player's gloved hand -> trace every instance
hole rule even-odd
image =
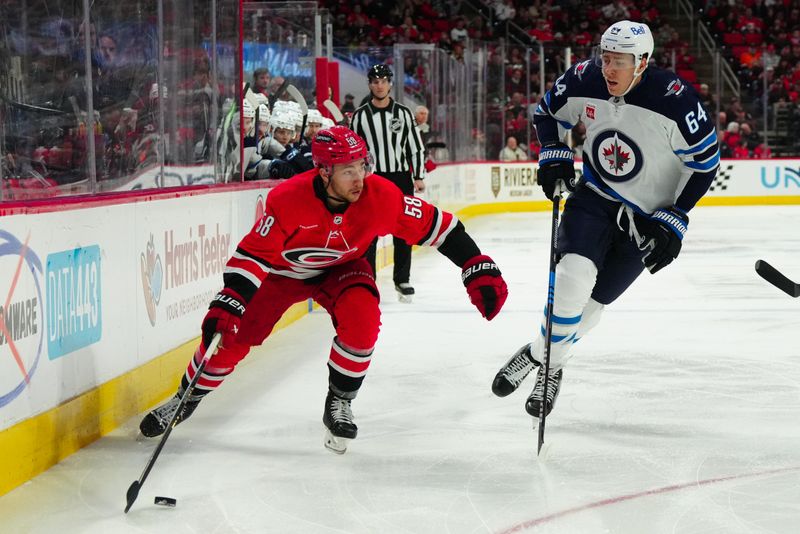
[[[678,255],[681,249],[683,237],[688,229],[689,217],[684,211],[674,206],[656,210],[650,217],[636,215],[636,226],[643,239],[639,246],[640,250],[650,250],[643,260],[647,269],[653,274],[670,264]]]
[[[462,280],[467,290],[470,300],[487,320],[492,320],[499,312],[507,298],[508,293],[507,286],[498,267],[492,259],[484,254],[469,259],[462,267]]]
[[[214,334],[219,331],[222,335],[220,346],[231,346],[238,332],[242,316],[245,310],[245,302],[235,291],[229,288],[224,288],[212,299],[207,313],[202,323],[202,337],[203,345],[208,347]]]
[[[279,159],[273,159],[268,166],[269,177],[273,179],[288,179],[298,173],[290,163]]]
[[[554,193],[556,182],[560,180],[569,191],[574,191],[575,186],[574,153],[571,148],[561,142],[547,144],[543,146],[540,151],[538,161],[538,182],[547,198],[552,201]]]

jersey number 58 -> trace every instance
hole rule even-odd
[[[418,198],[406,196],[404,198],[405,205],[404,210],[405,214],[419,219],[422,217],[422,209],[421,211],[422,202]]]

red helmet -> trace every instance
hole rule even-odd
[[[336,125],[319,131],[312,144],[312,161],[318,167],[330,167],[336,164],[343,164],[361,159],[368,160],[368,149],[365,141],[357,134],[345,126]]]

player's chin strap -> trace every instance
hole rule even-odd
[[[325,202],[327,206],[338,211],[344,211],[349,206],[350,202],[347,200],[333,195],[329,193],[331,182],[329,177],[326,185],[322,177],[319,173],[314,182],[314,188],[317,195],[320,198]],[[341,206],[331,206],[330,200],[341,204]]]
[[[634,71],[634,75],[627,89],[619,97],[623,97],[628,94],[628,93],[633,87],[637,79],[638,78],[643,74],[647,67],[646,67],[640,72],[638,72],[638,68],[637,66],[637,70]]]

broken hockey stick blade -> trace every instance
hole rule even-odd
[[[302,143],[304,133],[306,128],[308,111],[308,106],[304,98],[300,92],[294,85],[291,84],[286,87],[286,92],[290,95],[292,99],[300,105],[302,116],[302,121],[299,138],[299,143]]]
[[[758,260],[755,264],[755,270],[763,279],[794,298],[800,297],[800,284],[794,282],[780,272],[767,262],[763,260]]]
[[[136,500],[140,490],[153,467],[172,430],[176,425],[179,414],[181,413],[193,390],[204,370],[206,365],[215,352],[221,339],[221,333],[216,333],[213,337],[193,378],[184,392],[170,422],[147,463],[140,477],[131,484],[126,493],[126,506],[123,513],[128,513],[131,507]]]
[[[323,105],[328,111],[337,125],[341,125],[344,124],[344,117],[342,113],[335,103],[329,99],[326,99],[323,103]]]

